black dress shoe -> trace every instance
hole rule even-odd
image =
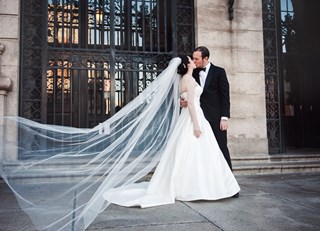
[[[239,198],[239,193],[236,193],[236,194],[231,197],[235,198]]]

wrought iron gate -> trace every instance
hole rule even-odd
[[[26,0],[21,2],[22,29],[21,34],[21,56],[20,115],[33,120],[45,123],[65,125],[77,127],[91,127],[110,117],[135,97],[165,68],[172,57],[178,54],[190,54],[194,47],[194,37],[193,0],[187,0],[92,0],[84,1],[60,0]]]

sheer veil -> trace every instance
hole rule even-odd
[[[166,148],[179,114],[179,78],[177,72],[177,68],[181,62],[181,58],[173,58],[167,68],[138,96],[112,117],[101,124],[91,129],[84,129],[42,124],[19,117],[11,117],[5,118],[3,132],[16,132],[20,138],[15,141],[9,140],[4,141],[4,147],[0,148],[4,155],[7,151],[19,153],[24,158],[13,161],[4,161],[0,166],[0,174],[3,179],[13,191],[21,208],[27,213],[37,229],[42,230],[85,230],[109,204],[102,198],[102,193],[109,189],[143,180],[156,166],[162,154]]]

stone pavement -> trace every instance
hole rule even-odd
[[[270,230],[274,231],[281,230],[299,231],[320,230],[320,173],[301,173],[297,174],[255,175],[235,175],[241,187],[240,197],[214,201],[180,202],[174,203],[176,204],[144,209],[136,208],[125,208],[113,205],[108,209],[99,215],[95,222],[87,229],[91,231],[108,231],[112,230],[121,231],[158,231],[162,230],[175,231],[183,230],[184,231],[216,231],[220,230],[227,231],[257,231]],[[14,197],[6,185],[2,183],[0,186],[0,231],[30,231],[34,229],[29,219],[18,207]]]

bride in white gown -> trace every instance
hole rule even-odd
[[[183,75],[180,80],[179,87],[180,96],[188,100],[188,107],[181,108],[181,113],[175,126],[173,133],[150,182],[133,183],[106,191],[103,195],[104,199],[111,203],[123,206],[139,206],[143,208],[174,203],[176,199],[182,201],[205,200],[216,200],[233,196],[241,190],[223,155],[219,148],[218,144],[209,123],[205,118],[200,105],[200,96],[202,92],[202,88],[198,85],[192,76],[192,72],[195,67],[194,63],[188,56],[182,57],[182,62],[178,68],[178,73]]]

